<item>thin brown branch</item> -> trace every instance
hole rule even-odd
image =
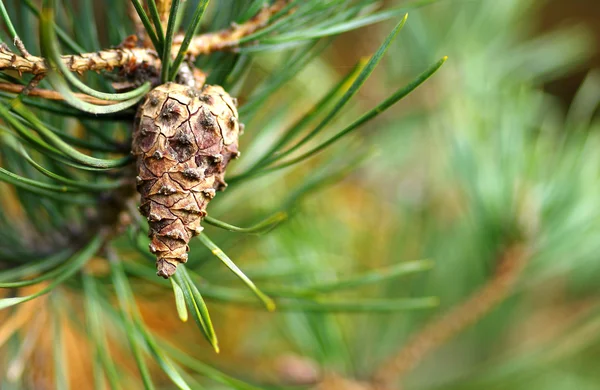
[[[433,320],[412,337],[398,354],[381,366],[374,376],[375,389],[399,389],[395,384],[406,374],[419,365],[427,355],[441,346],[446,342],[478,321],[509,296],[515,283],[518,279],[529,255],[527,248],[521,245],[513,245],[502,252],[499,259],[497,271],[491,280],[462,303],[444,315]]]
[[[240,39],[247,36],[268,25],[271,17],[283,9],[291,0],[279,0],[270,6],[265,7],[246,23],[239,25],[232,25],[231,28],[211,33],[204,34],[194,37],[190,45],[187,53],[193,56],[204,55],[214,52],[233,49],[238,46]],[[183,35],[175,37],[173,45],[173,54],[176,55],[183,40]]]
[[[74,55],[65,55],[61,57],[63,62],[70,70],[81,74],[86,71],[95,71],[110,70],[120,67],[129,67],[133,69],[140,67],[160,67],[160,61],[156,53],[150,50],[138,48],[116,48],[90,53],[86,53]],[[49,71],[49,66],[43,58],[34,56],[27,58],[14,54],[6,45],[0,45],[0,70],[13,70],[20,74],[25,73],[31,73],[34,75],[44,75]]]
[[[26,58],[28,58],[32,57],[31,55],[26,48],[22,40],[17,36],[14,39],[14,44],[22,55]]]
[[[86,71],[96,71],[111,70],[115,68],[126,68],[126,72],[131,72],[141,67],[152,67],[160,70],[160,60],[156,52],[147,48],[133,47],[124,44],[122,47],[104,50],[97,52],[72,55],[65,55],[61,57],[63,62],[70,70],[81,74]],[[213,52],[232,49],[238,46],[240,39],[268,25],[270,18],[285,7],[291,0],[278,0],[273,5],[265,7],[247,22],[241,25],[235,25],[228,29],[216,32],[199,35],[193,39],[188,50],[187,54],[192,56],[205,55]],[[5,45],[0,45],[0,71],[11,70],[18,72],[19,74],[26,73],[43,76],[48,72],[49,66],[42,57],[18,55],[14,53]],[[177,55],[183,39],[183,35],[177,35],[174,40],[172,50],[173,58]],[[169,1],[158,2],[165,7]]]
[[[63,96],[59,93],[55,91],[43,89],[33,88],[28,91],[28,96],[35,96],[43,98],[49,100],[65,100]],[[100,99],[87,95],[79,93],[74,93],[78,98],[87,102],[99,105],[109,105],[117,102],[113,102]],[[22,93],[28,87],[21,85],[6,83],[0,83],[0,90],[9,92],[14,93]]]
[[[315,388],[315,390],[373,390],[370,384],[368,383],[356,381],[357,380],[348,379],[333,373],[329,373],[321,380]]]
[[[25,96],[29,95],[31,91],[37,87],[42,80],[44,76],[42,75],[35,75],[29,82],[26,87],[22,89],[21,94]]]

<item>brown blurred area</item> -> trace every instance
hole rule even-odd
[[[600,1],[596,0],[547,0],[545,5],[542,7],[537,28],[540,33],[550,31],[565,25],[583,24],[595,38],[595,49],[594,53],[590,53],[590,60],[579,70],[567,76],[548,83],[545,87],[547,92],[560,98],[566,106],[568,105],[574,96],[581,83],[590,69],[600,68]]]

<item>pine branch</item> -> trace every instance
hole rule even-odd
[[[30,89],[26,86],[16,84],[4,83],[0,83],[0,90],[3,91],[19,94],[27,90],[27,95],[40,97],[49,100],[64,101],[65,99],[61,94],[57,92],[52,90],[42,89],[36,88]],[[89,103],[101,105],[108,105],[116,103],[114,102],[96,98],[85,94],[79,93],[73,94],[78,98]]]
[[[251,19],[246,23],[239,25],[233,24],[231,28],[211,33],[203,34],[196,37],[191,42],[188,52],[191,56],[206,55],[218,51],[234,49],[239,46],[239,41],[243,38],[267,26],[272,16],[283,10],[284,8],[291,0],[278,0],[271,6],[265,7]],[[174,49],[180,45],[183,40],[183,34],[174,39]]]
[[[73,72],[81,74],[87,71],[100,71],[126,67],[129,72],[141,67],[146,68],[150,67],[161,70],[161,62],[157,53],[151,49],[134,47],[120,47],[96,52],[67,55],[61,56],[62,62]],[[187,52],[190,56],[206,55],[218,51],[234,49],[238,46],[239,40],[266,26],[273,15],[282,10],[289,0],[281,0],[268,7],[264,8],[245,24],[231,26],[231,28],[212,33],[203,34],[193,38]],[[30,55],[28,56],[15,54],[4,44],[0,44],[0,71],[10,70],[18,72],[19,74],[30,73],[36,76],[45,76],[49,70],[47,62],[44,58]],[[184,35],[179,33],[174,39],[171,51],[171,57],[175,59],[184,40]]]
[[[279,0],[240,2],[230,9],[217,4],[220,17],[213,25],[222,26],[232,19],[240,23],[218,32],[196,35],[202,23],[208,0],[195,1],[195,11],[188,25],[180,35],[176,34],[183,12],[176,12],[183,0],[146,0],[134,0],[129,10],[141,43],[129,37],[118,47],[87,53],[70,45],[70,54],[64,55],[59,43],[65,34],[64,11],[69,19],[78,20],[57,5],[58,1],[47,0],[39,14],[41,56],[32,56],[19,41],[13,46],[0,45],[0,71],[6,71],[0,83],[0,94],[7,104],[0,105],[1,129],[2,178],[17,189],[17,206],[41,236],[48,237],[48,253],[53,255],[57,246],[69,248],[70,252],[51,263],[52,257],[39,259],[24,267],[18,267],[23,252],[36,246],[13,232],[13,223],[4,216],[13,205],[4,198],[0,210],[0,224],[6,227],[0,234],[0,257],[10,253],[9,273],[3,272],[8,287],[52,282],[39,293],[0,300],[0,308],[13,306],[47,293],[68,279],[75,291],[81,283],[92,312],[100,312],[99,318],[111,313],[111,293],[104,284],[107,278],[86,265],[96,256],[106,254],[111,264],[112,280],[123,308],[123,318],[115,318],[115,328],[126,333],[145,384],[150,388],[152,379],[146,365],[146,353],[179,388],[197,388],[192,377],[171,363],[172,356],[159,348],[150,329],[136,313],[127,313],[136,306],[128,281],[150,274],[149,285],[161,286],[152,265],[127,261],[121,266],[117,251],[132,246],[140,256],[149,256],[148,245],[141,234],[140,216],[134,205],[135,174],[129,157],[116,158],[128,150],[132,133],[130,123],[116,123],[118,118],[132,119],[132,109],[117,115],[121,108],[133,107],[158,80],[151,78],[161,72],[161,84],[171,81],[188,86],[203,86],[208,71],[213,84],[237,83],[252,55],[244,52],[296,48],[284,63],[294,63],[294,67],[283,66],[263,83],[266,89],[248,99],[255,107],[315,58],[326,45],[315,45],[319,38],[337,34],[405,14],[398,9],[369,16],[376,6],[375,0],[317,2]],[[264,291],[273,297],[282,311],[323,313],[389,311],[427,309],[437,304],[437,298],[360,299],[326,296],[342,290],[373,284],[408,273],[406,268],[393,268],[337,280],[302,284],[296,287],[274,284]],[[204,298],[234,304],[256,306],[257,302],[236,289],[207,283],[196,271],[201,254],[195,255],[176,277],[174,288],[179,318],[185,321],[188,312],[216,348],[216,333],[210,320]],[[282,212],[250,228],[241,228],[209,217],[214,225],[230,230],[253,233],[271,228],[289,215],[301,197],[348,173],[361,158],[349,158],[344,152],[344,165],[340,156],[285,198]],[[101,378],[104,370],[111,384],[120,383],[120,373],[109,363],[115,352],[104,346],[102,322],[90,317],[93,329],[90,338],[98,353],[96,378]],[[271,309],[275,306],[218,246],[224,241],[218,236],[213,243],[203,232],[199,241],[223,262]],[[94,15],[83,13],[91,27],[86,35],[86,22],[76,28],[95,51],[100,48]],[[398,93],[344,131],[343,135],[378,115],[398,99]],[[71,72],[108,71],[121,68],[120,76],[108,75],[83,81]],[[221,55],[193,64],[194,57],[210,54],[217,51],[232,51],[235,55]],[[116,0],[109,0],[115,18],[125,19],[125,7],[118,9]],[[126,227],[132,242],[112,246],[111,241],[121,236]],[[105,91],[112,86],[117,91],[126,90],[142,81],[149,81],[134,91],[113,94]],[[63,100],[77,109],[29,98],[33,96],[49,100]],[[48,119],[32,110],[32,106],[59,114]],[[58,383],[65,384],[70,373],[66,369],[56,376]],[[115,43],[124,38],[124,29],[108,35]],[[62,355],[59,337],[55,337],[55,360]],[[42,88],[37,88],[38,81],[48,81],[55,91]],[[148,129],[135,125],[133,140]],[[223,373],[217,372],[206,377],[223,382]],[[423,261],[409,272],[419,272],[428,268]],[[66,115],[76,116],[80,123],[72,127]],[[27,34],[23,37],[28,47],[36,40]],[[73,277],[86,267],[83,279]],[[58,246],[55,242],[51,233],[62,239]],[[109,114],[98,124],[98,114]],[[332,105],[341,93],[332,94]],[[85,0],[88,11],[94,2]],[[337,134],[327,145],[342,137]],[[172,139],[184,145],[183,138]],[[202,370],[191,367],[191,374]],[[16,74],[28,76],[21,81]],[[105,100],[122,101],[119,105]],[[226,106],[236,106],[232,99]],[[98,290],[92,285],[98,279]],[[112,13],[105,19],[113,21]],[[254,388],[244,385],[235,388]]]
[[[118,48],[116,49],[110,49],[97,52],[61,56],[62,62],[73,72],[81,74],[86,71],[95,71],[110,70],[117,68],[126,66],[135,68],[140,67],[160,67],[160,61],[154,51],[146,49],[136,48]],[[47,63],[43,57],[31,56],[28,58],[15,54],[5,45],[0,45],[0,71],[9,70],[15,71],[21,74],[26,73],[30,73],[36,76],[42,76],[47,74],[49,70]]]
[[[398,354],[393,357],[380,367],[373,377],[374,389],[380,390],[397,388],[397,381],[401,379],[420,364],[426,356],[440,347],[449,340],[477,322],[508,297],[519,277],[530,255],[527,248],[522,245],[515,244],[509,247],[501,253],[495,275],[488,283],[474,293],[465,301],[445,314],[421,328],[419,332],[411,338]]]

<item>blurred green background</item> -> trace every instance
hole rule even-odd
[[[392,357],[402,352],[431,323],[438,333],[455,326],[447,340],[435,343],[430,352],[413,361],[414,367],[399,375],[406,389],[598,389],[599,327],[597,286],[600,279],[600,171],[597,111],[600,94],[600,74],[593,70],[598,64],[598,29],[599,5],[592,1],[503,1],[443,1],[409,13],[408,23],[379,70],[361,92],[356,110],[369,108],[438,57],[448,54],[449,60],[439,72],[411,96],[362,130],[353,142],[373,146],[377,154],[341,183],[308,198],[295,218],[249,248],[232,246],[237,258],[256,258],[273,265],[296,264],[299,269],[290,278],[290,284],[303,277],[326,280],[413,259],[432,259],[435,269],[410,278],[379,283],[374,289],[356,289],[355,296],[439,296],[441,305],[433,310],[387,314],[289,314],[276,318],[269,316],[247,329],[236,358],[244,360],[280,354],[306,358],[328,375],[367,381]],[[374,49],[390,27],[378,25],[339,37],[322,61],[310,66],[291,88],[310,102],[330,74],[342,73],[347,64]],[[457,318],[437,318],[460,307],[494,281],[500,254],[515,241],[529,247],[514,285],[501,293],[495,303],[473,301],[462,307],[464,317],[475,316],[474,326],[456,325]],[[238,312],[227,312],[221,323],[234,322],[231,332],[240,342]],[[260,189],[265,206],[271,202],[270,194],[278,179],[273,178]],[[337,378],[321,384],[321,388],[348,388],[352,385]],[[300,362],[286,357],[284,367],[294,364],[307,370]],[[480,314],[477,304],[490,306]]]

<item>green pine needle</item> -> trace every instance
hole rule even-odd
[[[276,306],[274,301],[259,290],[255,285],[235,264],[218,246],[203,233],[201,233],[198,237],[203,244],[237,276],[238,276],[263,303],[268,311],[274,311]]]
[[[180,266],[174,277],[174,283],[178,285],[183,295],[185,302],[191,313],[196,323],[203,333],[208,342],[209,342],[217,354],[220,350],[218,344],[218,340],[204,299],[199,291],[188,275],[185,266]]]
[[[210,0],[200,0],[197,6],[193,16],[192,21],[186,31],[182,42],[176,57],[174,61],[170,71],[169,80],[174,80],[178,73],[181,64],[186,54],[192,39],[196,35],[205,12]]]
[[[407,13],[403,18],[393,29],[377,51],[371,58],[367,64],[360,73],[343,96],[338,101],[334,107],[320,123],[310,132],[292,147],[285,151],[278,154],[272,161],[277,161],[287,156],[295,151],[322,131],[335,117],[354,95],[358,92],[360,88],[367,80],[379,63],[397,35],[404,26],[408,17]]]
[[[172,44],[175,32],[175,26],[179,8],[180,2],[182,0],[172,0],[171,7],[168,20],[167,29],[162,50],[162,54],[161,59],[162,59],[161,78],[162,83],[166,83],[170,80],[171,58],[171,52]]]
[[[186,307],[186,302],[184,298],[184,294],[182,288],[176,283],[174,278],[171,278],[171,282],[173,289],[176,306],[177,312],[179,317],[182,322],[187,322],[188,318],[188,313]]]
[[[156,33],[152,27],[150,20],[139,0],[131,0],[131,4],[132,3],[145,29],[157,52],[163,52],[164,44],[164,38]]]
[[[396,92],[376,107],[362,116],[353,123],[319,145],[299,156],[290,160],[284,162],[274,167],[265,169],[266,173],[276,170],[288,167],[311,157],[336,142],[340,139],[374,118],[405,97],[413,91],[436,72],[446,61],[448,57],[443,57],[409,84]]]
[[[79,252],[58,268],[56,268],[61,270],[52,275],[50,283],[43,288],[33,294],[21,297],[13,297],[0,299],[0,310],[26,302],[48,293],[56,287],[79,271],[91,257],[95,254],[102,244],[102,240],[100,236],[96,236]]]
[[[126,277],[121,266],[120,261],[111,251],[108,254],[111,270],[111,275],[120,307],[121,314],[126,335],[133,355],[144,385],[145,390],[153,390],[154,386],[150,375],[150,371],[145,361],[139,340],[139,335],[135,326],[134,319],[135,303],[130,295]]]
[[[268,217],[257,223],[252,226],[244,228],[232,225],[209,216],[205,217],[204,220],[207,223],[220,228],[234,232],[252,234],[260,234],[268,231],[274,228],[278,225],[284,221],[288,219],[288,213],[281,211]]]

